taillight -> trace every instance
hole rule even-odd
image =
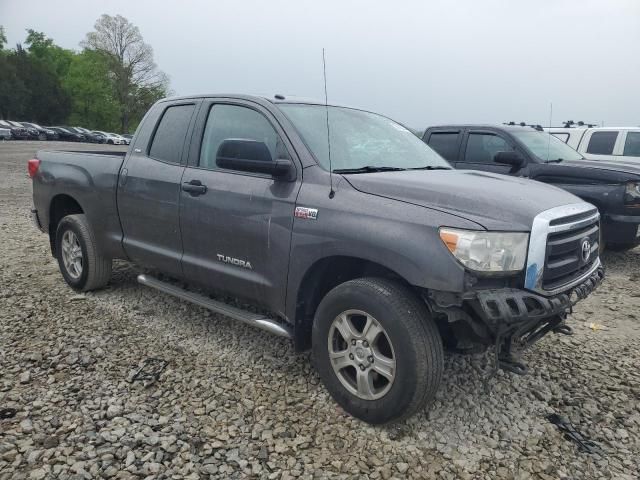
[[[32,159],[28,161],[28,173],[30,178],[33,178],[36,174],[39,168],[40,163],[40,159]]]

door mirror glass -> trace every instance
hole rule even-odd
[[[293,165],[290,159],[279,159],[273,160],[269,149],[265,143],[260,141],[243,139],[226,139],[221,143],[216,156],[216,163],[218,167],[228,169],[248,172],[268,174],[278,178],[290,180],[293,172]]]
[[[517,151],[500,151],[495,154],[494,159],[495,163],[503,164],[512,166],[516,168],[521,168],[526,162],[525,158]]]

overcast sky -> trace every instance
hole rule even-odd
[[[382,1],[316,0],[225,1],[91,0],[0,0],[0,24],[4,24],[10,45],[23,41],[27,27],[42,31],[66,48],[79,49],[79,44],[101,13],[121,14],[139,27],[146,41],[154,47],[156,63],[171,77],[171,86],[177,94],[210,93],[252,93],[272,95],[278,93],[323,99],[321,48],[326,47],[329,101],[361,107],[386,114],[415,128],[450,122],[501,122],[510,120],[549,124],[549,103],[553,102],[553,124],[569,119],[620,125],[640,125],[640,0],[540,0]]]

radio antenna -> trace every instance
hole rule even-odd
[[[326,120],[327,132],[328,156],[329,163],[330,183],[330,187],[329,198],[333,198],[335,194],[333,187],[333,180],[332,176],[333,174],[331,152],[330,130],[329,123],[328,97],[327,92],[326,62],[325,59],[325,48],[322,49],[323,69],[324,86],[325,102]]]
[[[553,128],[552,127],[553,106],[552,102],[551,101],[550,105],[549,122],[549,129]],[[547,162],[549,162],[550,149],[550,145],[551,139],[550,141],[551,136],[551,132],[549,130],[548,135],[549,135],[548,139],[547,158]]]

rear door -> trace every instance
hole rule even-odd
[[[472,169],[486,171],[503,174],[509,174],[512,168],[511,166],[495,163],[494,158],[497,153],[503,151],[511,151],[515,149],[510,140],[499,133],[487,130],[477,129],[471,129],[467,131],[463,140],[463,148],[462,153],[456,164],[456,168]]]
[[[442,157],[454,166],[458,160],[463,133],[462,129],[457,129],[439,129],[427,131],[423,140]]]
[[[275,119],[264,107],[250,101],[217,99],[204,101],[199,113],[188,165],[183,176],[183,183],[189,191],[182,191],[180,211],[184,252],[182,263],[185,276],[209,288],[222,290],[234,296],[251,299],[276,312],[284,312],[284,308],[290,244],[295,204],[301,182],[301,170],[294,151],[285,134]],[[270,151],[272,159],[287,158],[293,159],[297,169],[296,181],[276,180],[269,175],[230,170],[218,166],[216,156],[219,146],[226,139],[246,139],[264,142]],[[193,192],[190,186],[195,184],[203,187],[200,192]]]
[[[197,100],[182,103],[158,104],[154,110],[148,114],[129,156],[121,172],[118,193],[118,208],[124,235],[123,246],[129,258],[139,264],[155,268],[172,275],[181,276],[182,243],[179,220],[180,193],[181,183],[186,161],[186,146],[189,140],[188,135],[198,104]]]
[[[580,151],[586,158],[594,160],[610,160],[614,158],[616,150],[621,151],[620,141],[621,139],[620,131],[614,129],[608,130],[599,129],[597,130],[590,130],[586,132],[581,143]]]

